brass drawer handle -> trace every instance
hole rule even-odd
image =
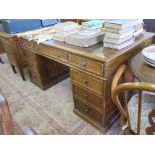
[[[88,82],[87,80],[83,81],[82,83],[86,85]]]
[[[87,98],[88,96],[88,94],[84,94],[84,97]]]
[[[80,64],[82,65],[81,66],[85,68],[86,68],[86,63],[84,62]]]

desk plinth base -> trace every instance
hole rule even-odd
[[[90,118],[89,118],[81,112],[78,110],[74,108],[73,112],[79,116],[83,119],[85,120],[93,126],[102,133],[106,133],[104,132],[108,129],[107,128],[101,125]]]
[[[111,126],[116,120],[118,120],[119,115],[118,114],[110,121],[108,125],[102,125],[98,123],[90,118],[89,118],[81,112],[75,108],[74,107],[73,112],[89,123],[102,133],[105,134]]]

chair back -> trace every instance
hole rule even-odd
[[[139,82],[120,83],[119,82],[122,77],[124,77],[125,74],[124,74],[127,68],[127,66],[122,64],[114,76],[112,83],[111,90],[112,98],[118,109],[121,115],[121,121],[122,131],[123,129],[126,134],[140,134],[141,124],[142,117],[141,119],[142,111],[142,102],[143,92],[151,92],[155,93],[155,85],[151,83]],[[136,119],[137,119],[137,124],[136,128],[137,130],[136,132],[132,130],[131,122],[130,117],[128,106],[129,97],[128,95],[128,91],[138,91],[138,102],[136,106],[137,106],[137,118],[133,118]],[[122,93],[123,93],[124,97],[124,104],[119,98],[119,94]],[[146,132],[149,134],[151,134],[151,132],[149,133],[150,129],[151,128],[147,128]],[[151,121],[152,116],[153,115],[149,114]],[[155,123],[152,123],[152,125],[153,127]],[[155,111],[153,114],[155,115]],[[153,129],[151,129],[152,132],[154,128]],[[150,121],[149,122],[150,124]]]

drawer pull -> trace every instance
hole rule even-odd
[[[83,80],[83,84],[85,84],[85,86],[88,82],[86,79],[84,82]]]
[[[88,114],[89,110],[87,107],[84,111],[84,113]]]
[[[86,68],[86,63],[82,63],[81,66]]]
[[[88,94],[85,94],[84,97],[87,98],[88,96]]]

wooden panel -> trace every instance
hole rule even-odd
[[[56,66],[57,64],[57,68],[58,74],[60,74],[67,71],[69,72],[69,67],[60,63],[57,62]]]
[[[35,72],[30,69],[30,71],[29,69],[30,78],[32,81],[33,82],[37,84],[38,84],[42,85],[43,83],[43,82],[40,76],[37,72]]]
[[[74,95],[81,97],[86,101],[84,102],[88,102],[98,107],[99,108],[101,108],[103,104],[101,103],[103,103],[102,98],[94,94],[88,90],[81,87],[77,85],[73,84],[73,91]]]
[[[27,59],[31,59],[32,60],[36,59],[36,54],[26,49],[22,48],[20,48],[21,50],[22,55],[24,59],[26,58]]]
[[[4,48],[0,40],[0,54],[5,52]]]
[[[39,74],[38,65],[37,64],[32,62],[30,59],[24,59],[24,65],[30,69],[35,72],[38,72]]]
[[[103,114],[100,113],[91,107],[81,102],[81,101],[77,99],[73,100],[75,101],[75,108],[81,112],[88,117],[98,122],[98,123],[102,123],[102,118]]]
[[[71,64],[81,68],[84,69],[85,69],[94,73],[101,75],[103,74],[103,65],[101,63],[97,63],[97,62],[86,59],[81,57],[70,54],[69,55],[69,60]]]
[[[9,59],[9,62],[14,65],[16,65],[15,57],[14,56],[12,51],[11,46],[3,43],[3,45],[5,52],[6,52]]]
[[[88,88],[97,93],[101,95],[103,94],[103,81],[101,80],[96,79],[86,74],[80,72],[74,71],[76,70],[71,70],[71,72],[72,80],[78,83],[83,86]]]

